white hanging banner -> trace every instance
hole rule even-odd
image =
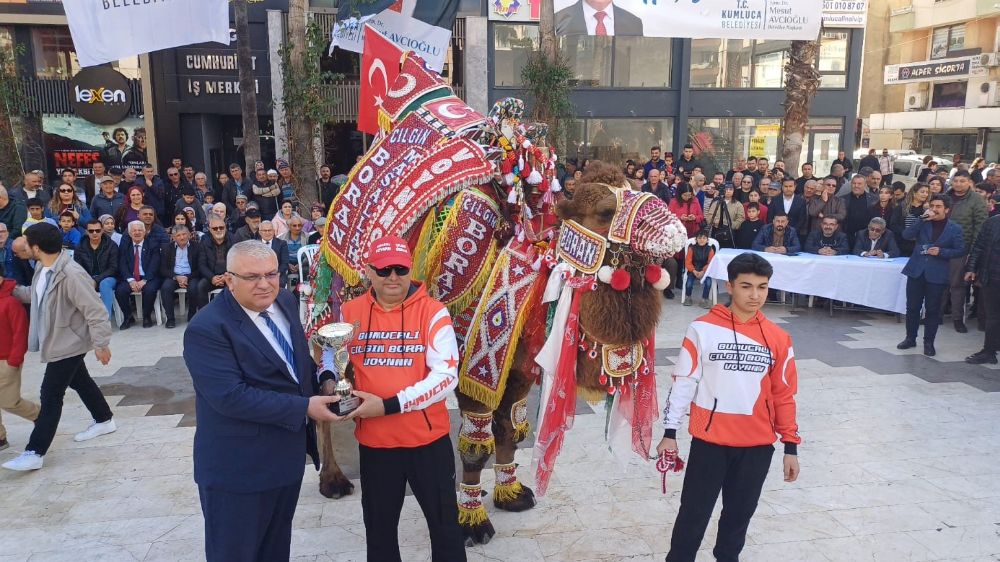
[[[818,40],[822,16],[823,0],[554,0],[555,16],[555,30],[557,35],[588,35],[701,38],[780,40]]]
[[[454,19],[454,10],[450,13],[450,17],[443,17],[448,28],[430,24],[413,16],[418,4],[429,0],[402,0],[391,7],[376,14],[339,20],[334,24],[330,52],[336,47],[359,53],[364,53],[364,26],[368,24],[403,51],[413,51],[425,61],[428,68],[440,73],[443,68],[450,44]],[[453,3],[447,3],[453,7],[458,5]]]
[[[229,0],[62,0],[80,66],[85,67],[102,64],[158,50],[205,42],[230,43]]]

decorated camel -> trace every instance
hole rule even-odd
[[[462,420],[458,446],[464,470],[458,497],[460,520],[469,542],[487,542],[495,533],[482,501],[481,472],[495,454],[493,501],[496,508],[519,512],[535,505],[534,491],[517,480],[514,450],[529,433],[527,396],[534,383],[541,383],[542,397],[534,455],[536,490],[543,496],[566,430],[571,428],[577,393],[588,400],[610,401],[611,432],[627,435],[636,454],[648,458],[656,407],[653,373],[654,331],[660,309],[660,291],[670,281],[658,264],[683,246],[685,229],[658,198],[629,190],[620,170],[594,162],[570,199],[562,195],[554,176],[556,157],[546,145],[544,125],[522,123],[523,105],[519,100],[501,100],[486,117],[469,108],[413,55],[407,55],[379,113],[384,132],[353,171],[331,207],[310,294],[310,332],[339,319],[339,304],[366,290],[361,272],[369,242],[389,233],[408,239],[415,257],[413,273],[450,311],[462,351],[458,397]],[[352,493],[353,487],[335,461],[329,428],[320,428],[322,495],[333,498]]]

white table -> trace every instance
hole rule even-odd
[[[906,308],[905,285],[906,277],[901,273],[909,258],[880,259],[851,256],[825,256],[814,254],[802,254],[791,256],[760,252],[753,252],[767,259],[774,268],[774,274],[770,281],[770,287],[781,291],[821,297],[903,314]],[[750,250],[727,249],[719,250],[708,267],[707,275],[720,284],[728,280],[727,265],[737,256]]]

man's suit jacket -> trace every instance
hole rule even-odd
[[[160,274],[161,248],[150,243],[149,237],[142,242],[140,258],[144,275],[143,280],[150,280],[161,279]],[[134,244],[131,238],[126,236],[122,239],[119,250],[119,272],[121,280],[127,280],[133,277]]]
[[[776,197],[773,202],[768,204],[768,222],[773,223],[774,216],[787,215],[789,219],[789,225],[795,228],[797,232],[808,234],[809,231],[806,228],[809,216],[805,199],[799,195],[794,195],[789,211],[786,213],[784,207],[784,196]]]
[[[578,2],[555,13],[554,18],[555,34],[560,35],[588,35],[583,6],[584,0],[579,0]],[[614,34],[618,36],[643,36],[643,24],[641,19],[633,14],[613,4]]]
[[[197,430],[194,439],[194,479],[200,486],[238,493],[252,493],[292,485],[302,480],[305,459],[307,452],[319,469],[314,425],[307,417],[308,398],[316,394],[315,366],[298,315],[296,298],[286,290],[279,291],[276,304],[289,322],[298,382],[291,377],[285,363],[228,290],[224,291],[200,311],[189,324],[184,335],[184,357],[196,391]]]
[[[171,279],[175,276],[174,271],[176,263],[176,257],[178,248],[176,243],[171,243],[167,246],[164,246],[161,251],[161,260],[160,275],[164,280]],[[187,277],[194,279],[199,277],[199,263],[201,246],[196,242],[192,240],[188,242],[188,260],[192,271]]]
[[[889,254],[890,259],[900,257],[900,251],[896,243],[894,234],[887,229],[878,240],[874,249]],[[855,236],[854,250],[853,254],[859,256],[863,253],[868,253],[872,248],[870,237],[867,228],[857,232]]]
[[[272,250],[274,251],[277,256],[278,262],[278,269],[281,275],[280,280],[281,286],[284,287],[287,285],[289,258],[289,251],[287,242],[276,237],[270,241]]]
[[[947,220],[946,226],[938,239],[934,241],[931,221],[917,221],[903,231],[903,238],[907,240],[915,240],[915,245],[912,255],[902,271],[903,274],[913,278],[924,276],[928,283],[949,284],[949,263],[952,258],[965,256],[965,247],[963,235],[961,228],[951,220]],[[941,248],[938,257],[922,253],[925,245],[929,247],[935,246]]]

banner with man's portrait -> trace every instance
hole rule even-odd
[[[555,16],[555,31],[557,35],[626,36],[779,40],[814,40],[818,38],[823,14],[823,0],[554,0]]]
[[[97,125],[75,116],[43,115],[42,120],[43,142],[47,163],[47,177],[57,177],[64,168],[73,168],[82,176],[89,175],[93,162],[102,161],[109,171],[122,171],[126,165],[140,170],[147,162],[147,137],[143,118],[129,118],[110,126]]]

